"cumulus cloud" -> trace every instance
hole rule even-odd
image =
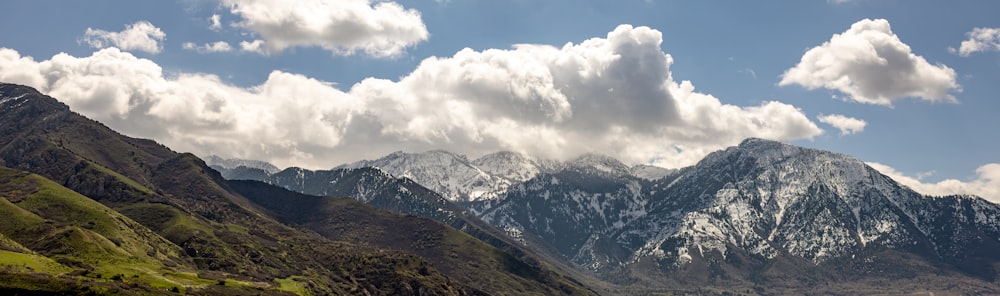
[[[427,39],[429,34],[419,12],[414,9],[406,9],[398,3],[389,1],[377,1],[373,4],[371,0],[315,0],[295,1],[255,0],[221,0],[224,4],[229,6],[232,13],[243,19],[235,25],[249,30],[262,37],[261,46],[256,50],[276,53],[290,47],[306,47],[317,46],[338,55],[350,55],[359,51],[374,57],[393,57],[401,55],[405,49]]]
[[[1000,203],[1000,164],[996,163],[992,163],[981,166],[976,170],[977,176],[974,180],[964,181],[953,179],[948,179],[933,183],[926,183],[921,180],[923,176],[912,177],[900,172],[889,166],[882,164],[869,161],[868,165],[877,170],[883,174],[912,189],[923,194],[937,196],[964,194],[970,194],[979,196],[996,203]]]
[[[182,44],[182,48],[186,50],[191,50],[195,51],[199,53],[212,53],[229,52],[233,50],[233,47],[228,43],[224,41],[216,41],[218,42],[207,43],[202,45],[198,45],[194,43],[190,42],[186,42]]]
[[[649,28],[623,25],[603,37],[556,47],[544,45],[518,45],[506,50],[462,50],[450,57],[434,57],[423,60],[415,70],[396,81],[370,78],[341,91],[335,85],[297,74],[275,71],[262,84],[248,88],[234,87],[209,74],[177,73],[165,77],[157,64],[114,48],[101,50],[86,58],[61,54],[40,62],[8,49],[0,50],[0,78],[33,86],[68,103],[73,109],[129,135],[152,138],[181,151],[265,160],[284,166],[293,165],[315,168],[326,168],[363,158],[374,158],[402,148],[411,151],[443,149],[474,156],[499,150],[511,150],[559,160],[587,152],[605,153],[631,163],[653,163],[667,167],[689,166],[711,152],[737,143],[748,136],[782,140],[809,139],[823,132],[796,107],[772,100],[756,106],[731,106],[710,95],[696,92],[691,81],[673,81],[669,68],[674,60],[660,49],[662,33]]]
[[[867,124],[867,122],[863,120],[838,114],[832,114],[828,115],[820,115],[816,118],[821,122],[828,124],[840,130],[841,135],[848,135],[858,133],[863,131]]]
[[[785,71],[778,85],[785,86],[796,84],[809,89],[825,88],[838,91],[847,95],[849,99],[862,103],[891,106],[893,101],[910,97],[932,102],[958,102],[949,91],[960,91],[960,87],[955,81],[956,74],[954,70],[942,64],[932,65],[924,58],[913,53],[908,45],[904,43],[893,33],[887,20],[881,19],[866,19],[855,23],[846,31],[840,34],[836,34],[828,41],[807,51],[796,66]]]
[[[142,51],[154,54],[159,53],[162,49],[160,42],[164,40],[166,35],[163,31],[147,21],[139,21],[132,24],[126,25],[124,30],[119,32],[111,32],[99,29],[87,28],[80,42],[86,43],[93,48],[97,48],[116,47],[125,50],[133,50]]]
[[[950,51],[954,53],[956,52],[963,57],[967,57],[976,52],[995,51],[1000,51],[1000,28],[976,28],[965,34],[969,38],[961,43],[959,49],[949,48]]]

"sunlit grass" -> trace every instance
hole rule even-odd
[[[287,278],[281,279],[274,279],[279,284],[278,289],[279,290],[290,292],[299,295],[312,295],[309,293],[305,283],[298,281],[300,277],[296,276],[292,276]]]
[[[54,275],[60,275],[68,273],[73,269],[62,265],[49,258],[39,255],[22,253],[0,250],[0,268],[5,268],[14,272],[29,272],[44,273]]]

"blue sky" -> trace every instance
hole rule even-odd
[[[445,149],[474,156],[498,150],[513,150],[550,158],[568,158],[584,152],[606,153],[630,162],[652,162],[664,166],[688,166],[708,152],[738,143],[744,137],[757,136],[854,155],[916,189],[933,194],[964,192],[1000,198],[999,116],[1000,30],[997,1],[907,1],[899,0],[805,1],[583,1],[475,0],[370,2],[362,0],[323,1],[204,0],[156,1],[14,1],[0,3],[6,14],[0,21],[0,48],[8,49],[0,60],[0,81],[30,84],[66,102],[77,111],[132,136],[153,138],[181,151],[268,160],[280,165],[325,168],[356,159],[376,157],[397,150]],[[866,57],[851,46],[875,40],[909,55],[911,64],[890,61],[880,67],[856,62]],[[804,59],[812,50],[820,58],[825,43],[833,43],[825,53],[834,66]],[[841,120],[843,131],[819,118],[830,115],[853,120],[853,131]],[[229,46],[224,52],[211,52],[203,46],[220,41]],[[889,76],[909,79],[889,87],[878,80]],[[265,45],[252,50],[239,44],[257,40]],[[836,87],[837,76],[849,78],[847,87]],[[833,42],[834,34],[853,36],[849,40]],[[890,34],[879,34],[879,24],[891,26]],[[866,85],[851,93],[850,86]],[[605,61],[617,55],[619,63]]]

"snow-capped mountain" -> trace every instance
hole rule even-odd
[[[443,195],[450,200],[461,202],[493,199],[504,194],[510,184],[524,181],[533,177],[540,172],[551,170],[560,165],[555,161],[541,161],[513,152],[496,152],[471,161],[465,156],[441,150],[433,150],[421,153],[412,153],[396,152],[375,160],[366,160],[340,166],[336,168],[350,168],[377,167],[395,176],[408,178]]]
[[[632,175],[631,168],[618,160],[609,156],[597,154],[584,154],[566,163],[565,169],[590,172],[593,173],[619,177]]]
[[[710,154],[697,165],[684,171],[672,182],[653,185],[665,188],[651,197],[650,216],[644,221],[636,221],[636,228],[656,229],[634,256],[676,257],[683,264],[697,248],[699,256],[715,250],[724,255],[733,246],[755,256],[770,258],[786,253],[817,263],[848,256],[867,249],[884,248],[930,251],[944,258],[951,258],[967,251],[947,238],[957,234],[937,230],[948,225],[969,224],[975,228],[975,234],[959,234],[986,239],[980,243],[996,244],[1000,236],[1000,207],[981,199],[957,196],[936,198],[926,197],[900,185],[857,159],[841,154],[792,146],[772,141],[749,139],[739,146]],[[953,220],[940,218],[952,215]]]
[[[532,240],[524,235],[540,238],[541,242],[554,248],[564,256],[579,264],[596,269],[587,250],[592,246],[605,243],[608,239],[607,235],[621,229],[635,220],[646,216],[647,193],[642,192],[646,181],[632,176],[606,174],[606,171],[591,168],[580,170],[568,165],[567,169],[552,173],[543,173],[532,179],[512,186],[503,198],[471,203],[471,210],[484,220],[504,230],[510,235],[522,241]],[[603,254],[595,256],[614,255],[619,262],[625,254]]]
[[[1000,262],[1000,255],[995,252],[1000,246],[1000,207],[979,198],[965,196],[927,197],[902,186],[856,159],[842,154],[798,147],[767,140],[749,139],[738,146],[712,153],[696,165],[659,178],[645,178],[623,173],[622,166],[607,159],[584,157],[591,164],[589,169],[576,169],[572,163],[559,172],[540,174],[531,180],[515,185],[501,198],[472,204],[473,212],[479,213],[484,220],[525,241],[535,241],[555,249],[577,264],[599,272],[609,272],[647,268],[655,261],[656,270],[687,270],[689,275],[710,269],[715,276],[743,279],[778,262],[791,262],[803,268],[849,263],[869,268],[878,261],[867,256],[888,250],[936,262],[961,270],[986,270],[985,274],[995,276],[991,263]]]
[[[570,262],[614,282],[638,282],[667,288],[707,282],[737,286],[805,281],[832,276],[859,279],[866,276],[969,280],[969,276],[986,280],[1000,276],[994,267],[1000,259],[1000,206],[972,196],[929,197],[918,194],[850,156],[759,139],[749,139],[737,146],[712,153],[694,166],[676,170],[640,165],[630,167],[611,157],[589,154],[566,162],[544,161],[511,152],[498,152],[473,160],[450,152],[394,153],[380,159],[349,164],[332,171],[286,170],[261,179],[295,191],[321,195],[342,194],[397,212],[418,214],[445,221],[472,213],[536,253]],[[451,203],[456,201],[468,211],[464,212]]]
[[[486,173],[498,178],[506,180],[512,183],[522,182],[532,178],[542,172],[554,171],[564,166],[560,162],[551,160],[544,160],[532,158],[519,153],[507,151],[501,151],[485,155],[471,162],[471,164]]]
[[[642,178],[652,180],[662,178],[677,172],[673,170],[646,165],[635,166],[636,171],[612,157],[595,154],[586,154],[566,162],[534,158],[516,152],[504,151],[488,154],[471,161],[465,156],[441,150],[433,150],[421,153],[412,153],[396,152],[375,160],[365,160],[339,166],[336,168],[350,168],[377,167],[395,176],[408,178],[443,195],[451,201],[460,202],[470,202],[491,200],[504,196],[510,186],[532,179],[542,173],[558,172],[565,169],[586,170],[621,176],[629,176],[636,175]]]
[[[421,153],[410,153],[396,152],[375,160],[367,160],[339,166],[335,169],[352,168],[377,167],[397,177],[405,177],[433,190],[454,201],[463,201],[474,200],[487,197],[493,192],[499,190],[498,186],[501,181],[471,164],[469,160],[464,156],[441,150],[434,150]]]
[[[262,177],[243,179],[263,182],[297,192],[315,196],[349,197],[364,203],[387,211],[429,218],[448,225],[507,253],[507,254],[537,265],[538,260],[533,253],[503,232],[483,221],[441,195],[407,178],[396,177],[377,167],[345,168],[329,170],[310,170],[294,167]]]
[[[349,197],[385,210],[402,213],[423,216],[448,223],[463,216],[463,210],[448,201],[438,194],[425,188],[408,179],[397,178],[378,168],[367,167],[355,169],[343,169],[315,171],[292,167],[257,181],[261,181],[290,190],[311,195],[322,196]]]

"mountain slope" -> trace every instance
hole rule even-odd
[[[418,290],[449,295],[467,294],[469,290],[431,268],[421,274],[421,258],[408,254],[332,242],[317,235],[286,226],[261,213],[255,205],[232,191],[221,176],[193,155],[176,153],[152,141],[128,138],[71,111],[65,105],[30,88],[8,84],[0,85],[0,164],[40,175],[106,205],[154,231],[181,249],[198,271],[198,276],[272,289],[286,288],[278,282],[297,278],[314,293],[327,294],[365,293],[384,294],[413,293]],[[367,260],[381,264],[358,265]]]
[[[412,252],[428,260],[446,274],[475,288],[495,294],[519,295],[524,294],[558,294],[581,295],[594,293],[581,289],[582,285],[548,270],[531,265],[496,248],[462,232],[427,218],[387,213],[349,198],[322,197],[306,195],[274,187],[260,181],[230,181],[231,187],[268,210],[281,220],[313,230],[331,239],[376,246],[382,248]]]
[[[90,277],[124,277],[163,288],[172,288],[171,283],[182,282],[194,283],[172,275],[181,272],[191,272],[195,270],[193,261],[182,253],[181,249],[142,225],[90,199],[40,176],[0,167],[0,215],[0,233],[8,251],[32,257],[32,261],[47,261],[30,269],[52,275],[64,275],[74,271]],[[14,259],[17,254],[8,253],[4,257],[8,260]]]
[[[610,281],[676,290],[694,283],[731,289],[770,287],[791,293],[814,282],[831,284],[831,291],[877,292],[876,280],[892,279],[916,289],[950,281],[966,282],[971,290],[957,289],[950,292],[996,291],[997,267],[1000,257],[994,250],[1000,248],[1000,207],[973,196],[924,197],[902,186],[859,161],[849,156],[752,138],[732,148],[710,154],[698,164],[652,181],[625,174],[614,162],[593,158],[588,162],[606,164],[577,170],[571,165],[557,173],[543,174],[513,187],[500,199],[472,204],[474,211],[496,226],[521,236],[538,238],[578,264],[599,272]]]
[[[290,168],[260,180],[296,192],[317,196],[349,197],[386,211],[419,216],[432,219],[459,230],[506,253],[533,268],[548,272],[555,270],[573,273],[573,277],[582,279],[589,278],[588,274],[573,272],[574,268],[568,267],[565,261],[546,253],[538,253],[534,250],[527,249],[495,228],[450,202],[438,194],[406,178],[396,178],[377,168],[368,167],[356,169],[344,169],[312,171],[299,168]]]
[[[768,257],[779,249],[817,263],[833,258],[842,257],[866,248],[891,248],[930,253],[950,260],[969,255],[973,252],[958,245],[950,238],[965,237],[960,244],[993,245],[1000,236],[1000,208],[982,199],[967,197],[925,197],[903,187],[858,160],[844,155],[792,146],[770,141],[752,139],[743,142],[740,146],[715,153],[685,172],[654,199],[649,212],[677,211],[688,212],[688,222],[724,227],[717,229],[730,236],[723,239],[681,231],[672,233],[694,240],[735,243],[757,255]],[[670,235],[666,232],[660,232],[654,240]],[[953,228],[957,233],[934,228]],[[969,233],[968,226],[975,226],[976,232]]]

